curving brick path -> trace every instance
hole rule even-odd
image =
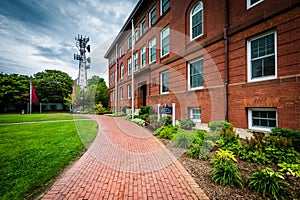
[[[184,168],[168,149],[150,133],[143,128],[121,118],[116,118],[101,116],[93,116],[97,121],[99,125],[99,130],[96,138],[85,154],[52,186],[51,190],[47,192],[43,199],[156,199],[209,199]]]

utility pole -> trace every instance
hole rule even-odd
[[[90,52],[90,45],[86,45],[89,41],[89,37],[83,37],[83,36],[78,34],[78,37],[75,37],[76,45],[76,46],[78,49],[80,54],[74,54],[74,60],[78,60],[79,62],[79,72],[77,82],[78,86],[81,88],[82,98],[82,111],[84,111],[84,95],[87,84],[87,69],[90,69],[90,64],[91,60],[90,57],[87,57],[86,59],[86,54],[85,56],[86,51]]]

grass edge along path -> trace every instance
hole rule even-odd
[[[96,121],[93,120],[85,121],[65,122],[55,123],[51,122],[47,123],[25,124],[13,125],[4,125],[0,127],[0,199],[23,199],[37,192],[50,183],[57,175],[63,169],[78,157],[85,148],[95,137],[98,129]]]

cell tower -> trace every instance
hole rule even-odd
[[[88,56],[87,59],[85,54],[87,49],[88,52],[90,52],[90,45],[86,45],[89,41],[89,37],[83,37],[83,36],[78,34],[78,37],[75,37],[76,45],[80,53],[81,54],[74,54],[74,60],[79,60],[79,72],[78,76],[77,83],[80,88],[84,90],[86,88],[87,82],[87,69],[90,69],[90,61],[92,60]]]

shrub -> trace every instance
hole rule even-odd
[[[214,122],[210,122],[208,125],[208,127],[209,127],[211,131],[221,131],[223,127],[227,127],[226,128],[231,125],[232,125],[231,123],[224,121],[212,121]]]
[[[172,123],[172,118],[168,116],[165,116],[161,118],[160,119],[159,121],[165,126],[171,125]]]
[[[98,114],[98,115],[111,113],[111,111],[106,109],[106,107],[105,109],[100,101],[98,104],[96,104],[94,108],[95,108],[95,113]]]
[[[198,144],[200,144],[201,145],[203,141],[206,134],[206,131],[202,130],[198,130],[194,131],[195,133],[195,135],[193,143]]]
[[[237,166],[235,164],[228,162],[230,161],[226,161],[219,164],[216,164],[213,168],[213,170],[211,176],[212,180],[216,183],[223,185],[234,185],[240,187],[244,186],[243,185],[242,179],[240,177],[237,170]]]
[[[104,114],[107,116],[116,117],[120,117],[125,115],[125,113],[121,112],[114,112],[116,113],[108,114]]]
[[[300,178],[300,164],[296,164],[284,163],[279,163],[278,165],[281,169],[278,171],[284,172],[288,175],[290,175]]]
[[[278,199],[280,198],[284,199],[285,194],[289,186],[289,184],[285,181],[282,173],[280,172],[276,172],[272,169],[270,168],[266,168],[253,173],[248,177],[249,179],[249,185],[248,183],[249,188],[255,190],[260,193],[264,195],[262,196],[265,197],[267,193],[268,194],[272,195],[274,199]]]
[[[133,122],[139,125],[144,126],[145,126],[145,121],[142,119],[135,118],[131,120]]]
[[[298,130],[293,130],[282,128],[272,128],[270,135],[273,136],[280,136],[284,137],[288,139],[291,139],[294,147],[299,153],[300,151],[300,131]]]
[[[199,157],[201,146],[200,144],[192,144],[191,148],[189,149],[188,154],[191,158],[199,158]]]
[[[126,113],[126,110],[132,108],[129,106],[123,106],[121,109],[122,112],[125,113]]]
[[[221,164],[224,162],[233,162],[231,161],[237,162],[237,160],[234,155],[233,152],[232,152],[228,150],[224,150],[220,149],[216,151],[216,154],[214,160],[213,158],[213,163],[214,165]]]
[[[155,131],[154,134],[155,136],[156,134],[159,138],[168,139],[172,139],[177,132],[178,132],[179,128],[180,127],[176,126],[169,125],[167,126],[163,126]]]
[[[192,132],[179,131],[181,132],[177,133],[173,139],[173,140],[175,143],[177,147],[182,148],[189,148],[194,139],[194,135],[196,135]]]
[[[194,125],[196,125],[194,121],[188,118],[188,119],[179,120],[180,128],[187,130],[190,130],[196,126]]]
[[[199,158],[202,158],[208,155],[208,153],[212,151],[214,146],[215,146],[215,144],[212,140],[206,139],[204,141],[203,139],[202,145],[199,152]]]
[[[153,114],[155,113],[153,108],[150,106],[141,106],[140,109],[140,115],[146,114],[150,114],[148,115]]]
[[[222,148],[227,149],[234,152],[234,153],[238,154],[239,150],[242,148],[242,144],[240,140],[239,139],[239,135],[237,135],[232,125],[230,125],[227,127],[224,126],[221,131],[221,136],[218,140],[217,142],[220,146]]]

